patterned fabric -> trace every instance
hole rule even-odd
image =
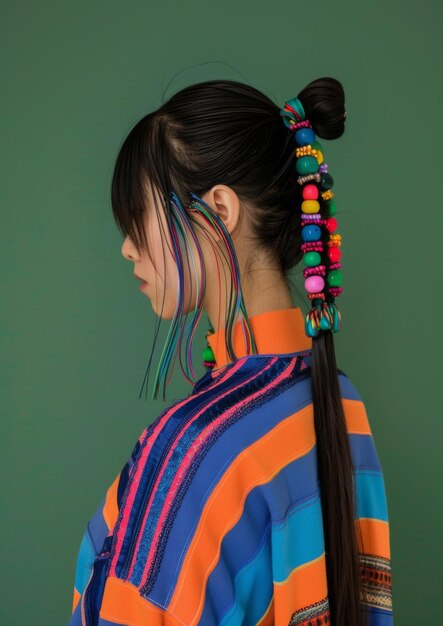
[[[127,463],[112,483],[98,509],[87,525],[78,556],[70,626],[212,625],[315,626],[330,624],[322,514],[317,467],[317,452],[310,378],[312,340],[304,334],[304,317],[299,307],[250,316],[259,354],[240,356],[237,362],[228,360],[222,348],[221,331],[208,337],[218,365],[199,379],[188,396],[165,409],[141,434]],[[348,376],[339,369],[339,381],[352,455],[357,499],[356,525],[360,527],[363,544],[359,544],[365,608],[369,613],[371,626],[388,626],[393,624],[388,513],[383,473],[363,401]],[[239,323],[233,340],[237,355],[242,354],[242,335]]]

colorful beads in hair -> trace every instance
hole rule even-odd
[[[301,205],[302,215],[301,225],[303,242],[301,248],[304,253],[304,285],[312,304],[312,308],[305,317],[305,332],[308,337],[316,337],[321,330],[339,331],[342,327],[341,314],[334,299],[342,293],[342,276],[340,259],[341,255],[341,235],[335,232],[337,228],[336,211],[336,206],[331,189],[334,182],[323,157],[323,148],[317,140],[310,121],[306,118],[305,111],[300,99],[296,97],[286,102],[280,113],[286,126],[293,131],[296,144],[296,169],[299,175],[297,179],[298,184],[303,185],[302,194],[303,200]],[[328,231],[329,236],[324,246],[322,226]],[[323,204],[328,210],[326,218],[320,213]]]

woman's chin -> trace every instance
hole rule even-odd
[[[157,316],[164,320],[171,320],[174,318],[175,308],[171,306],[171,307],[167,306],[165,302],[163,305],[163,310],[161,310],[162,304],[161,300],[159,301],[155,298],[150,298],[151,305],[154,312]]]

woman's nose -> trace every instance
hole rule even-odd
[[[124,241],[121,248],[121,253],[123,257],[129,260],[136,261],[138,257],[138,255],[135,247],[128,236],[127,236]]]

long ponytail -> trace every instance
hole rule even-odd
[[[311,375],[317,447],[319,479],[324,525],[328,593],[330,605],[331,624],[338,626],[366,626],[368,614],[362,611],[362,600],[360,563],[356,535],[357,526],[354,521],[356,505],[351,453],[340,392],[332,333],[329,329],[312,339]]]
[[[311,376],[317,448],[318,468],[324,528],[328,593],[330,608],[331,624],[335,626],[368,626],[368,612],[364,610],[364,601],[359,550],[356,533],[361,531],[356,521],[356,493],[351,452],[344,411],[341,397],[332,328],[312,334],[312,349]],[[336,79],[323,78],[311,82],[298,95],[315,134],[324,139],[335,139],[343,134],[345,116],[343,87]],[[321,217],[327,220],[330,213],[326,211],[326,202],[319,196]],[[326,267],[326,271],[331,270],[331,256],[324,254],[321,261]],[[329,234],[325,228],[323,244],[326,248]],[[333,288],[328,291],[338,294],[342,291]],[[332,179],[329,175],[328,183],[332,187]]]

